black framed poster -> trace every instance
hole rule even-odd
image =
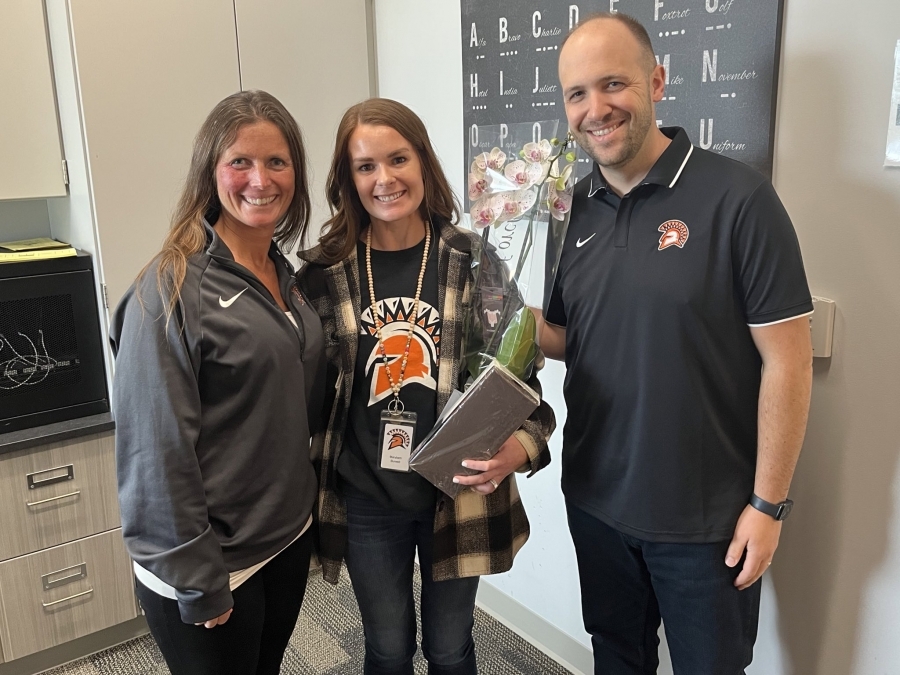
[[[783,6],[783,0],[536,0],[529,3],[511,0],[461,0],[462,24],[465,154],[478,144],[479,126],[560,119],[560,136],[566,132],[565,116],[557,73],[557,59],[561,43],[569,30],[593,13],[612,10],[626,13],[641,21],[650,34],[658,62],[666,66],[667,80],[665,97],[656,106],[658,125],[684,127],[694,145],[737,159],[771,177],[773,157],[776,94]],[[579,174],[587,172],[590,163],[586,161]]]

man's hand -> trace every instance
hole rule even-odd
[[[203,622],[197,623],[194,625],[200,626],[204,626],[208,629],[212,628],[218,625],[222,625],[226,623],[232,614],[233,608],[228,610],[223,614],[216,618]]]
[[[726,554],[725,564],[729,567],[735,567],[746,550],[746,557],[741,571],[733,584],[740,590],[746,589],[758,580],[768,569],[778,545],[782,527],[782,523],[748,505],[747,505],[738,520],[732,540]]]
[[[499,485],[505,478],[528,462],[530,458],[522,444],[515,436],[511,436],[504,443],[493,457],[488,461],[465,460],[461,463],[464,467],[482,472],[473,476],[463,475],[454,476],[453,482],[470,486],[472,490],[481,494],[489,494],[495,491]]]

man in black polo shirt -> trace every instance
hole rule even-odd
[[[656,673],[659,619],[664,622],[675,673],[690,675],[737,675],[750,663],[757,630],[761,576],[771,562],[790,503],[786,497],[805,431],[811,383],[811,354],[808,320],[812,305],[794,229],[770,182],[744,165],[693,146],[682,128],[656,128],[654,105],[664,94],[665,72],[656,62],[647,32],[631,18],[615,13],[585,21],[569,36],[560,54],[559,73],[570,130],[596,163],[592,175],[577,183],[568,234],[541,330],[541,345],[548,356],[565,360],[568,419],[564,431],[563,486],[579,566],[585,627],[592,636],[596,674],[608,675]]]

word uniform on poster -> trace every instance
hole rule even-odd
[[[479,145],[479,126],[561,119],[559,135],[565,135],[565,111],[556,68],[561,43],[571,29],[597,11],[625,12],[639,20],[649,30],[658,61],[666,68],[666,92],[656,107],[658,125],[684,127],[695,146],[737,159],[771,177],[774,137],[775,105],[783,0],[536,0],[532,2],[514,2],[510,0],[461,0],[462,21],[465,152]],[[588,160],[581,159],[578,174],[583,176],[589,169]]]

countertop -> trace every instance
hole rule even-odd
[[[114,429],[115,425],[111,413],[103,413],[17,431],[0,434],[0,454],[17,451]]]

